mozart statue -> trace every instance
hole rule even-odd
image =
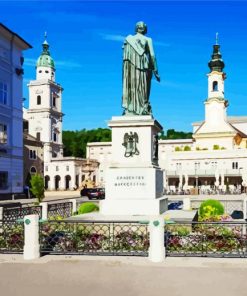
[[[147,32],[147,25],[143,22],[138,22],[136,25],[136,35],[128,35],[125,40],[123,47],[123,88],[122,107],[124,108],[123,115],[151,115],[152,111],[149,99],[152,75],[154,75],[157,81],[161,81],[158,72],[156,60],[153,48],[152,39],[145,36]]]

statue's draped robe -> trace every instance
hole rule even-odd
[[[146,115],[152,113],[149,98],[151,82],[152,74],[152,69],[149,50],[148,43],[145,37],[139,39],[137,35],[134,36],[130,35],[126,39],[124,44],[123,59],[123,92],[122,105],[125,110],[125,114]]]

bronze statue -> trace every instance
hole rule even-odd
[[[124,109],[123,115],[151,115],[152,111],[149,99],[152,75],[154,74],[155,78],[160,82],[160,78],[158,72],[156,60],[153,48],[152,39],[145,36],[147,32],[147,25],[143,22],[138,22],[136,25],[136,35],[130,35],[126,37],[123,47],[123,89],[122,106]]]

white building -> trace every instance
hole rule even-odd
[[[45,188],[48,190],[72,190],[79,187],[86,179],[95,183],[97,182],[94,171],[98,164],[96,161],[89,161],[85,159],[72,157],[63,157],[62,128],[62,122],[64,114],[62,112],[62,94],[63,90],[62,86],[55,81],[55,63],[50,54],[48,41],[46,39],[42,45],[42,52],[36,63],[36,79],[31,81],[28,85],[29,89],[29,109],[24,112],[25,118],[28,122],[28,129],[30,135],[39,139],[44,145],[44,166]]]
[[[235,190],[243,185],[247,186],[243,181],[247,172],[247,116],[243,116],[227,117],[227,109],[229,102],[225,99],[224,86],[226,75],[223,71],[224,65],[220,51],[220,46],[216,43],[213,47],[213,52],[212,57],[209,63],[210,72],[208,75],[208,98],[204,101],[205,109],[205,120],[200,122],[193,123],[193,134],[192,139],[170,140],[159,140],[159,165],[164,171],[164,184],[166,190],[171,191],[177,191],[188,190],[194,188],[203,190],[211,188]],[[102,182],[104,182],[104,170],[107,166],[111,151],[110,143],[89,143],[87,149],[87,157],[91,159],[97,159],[100,163],[100,170],[98,173]]]
[[[18,194],[23,192],[23,126],[22,103],[23,99],[22,90],[22,84],[23,80],[22,76],[24,72],[22,68],[24,60],[22,55],[22,51],[31,48],[31,45],[29,44],[18,35],[6,27],[2,24],[0,24],[0,200],[6,198],[11,198],[13,194]]]

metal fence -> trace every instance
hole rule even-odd
[[[147,225],[135,222],[125,221],[112,222],[104,221],[55,221],[49,221],[40,224],[40,248],[41,254],[66,254],[89,255],[108,255],[121,256],[125,255],[132,256],[148,256],[149,240],[149,234]]]
[[[57,217],[66,218],[72,216],[72,202],[63,202],[65,203],[48,204],[48,211],[47,215],[48,219],[54,219],[54,221]]]
[[[40,206],[23,206],[25,207],[9,208],[3,207],[3,220],[7,222],[15,221],[18,219],[23,219],[25,215],[35,214],[39,215],[40,219],[42,216],[42,207]]]
[[[241,223],[227,222],[181,222],[173,224],[165,225],[165,238],[166,256],[175,256],[206,257],[247,257],[247,238],[246,234],[247,226],[246,222]]]
[[[18,223],[11,221],[5,221],[1,220],[0,223],[0,253],[21,253],[23,252],[24,244],[24,224],[22,223]]]

